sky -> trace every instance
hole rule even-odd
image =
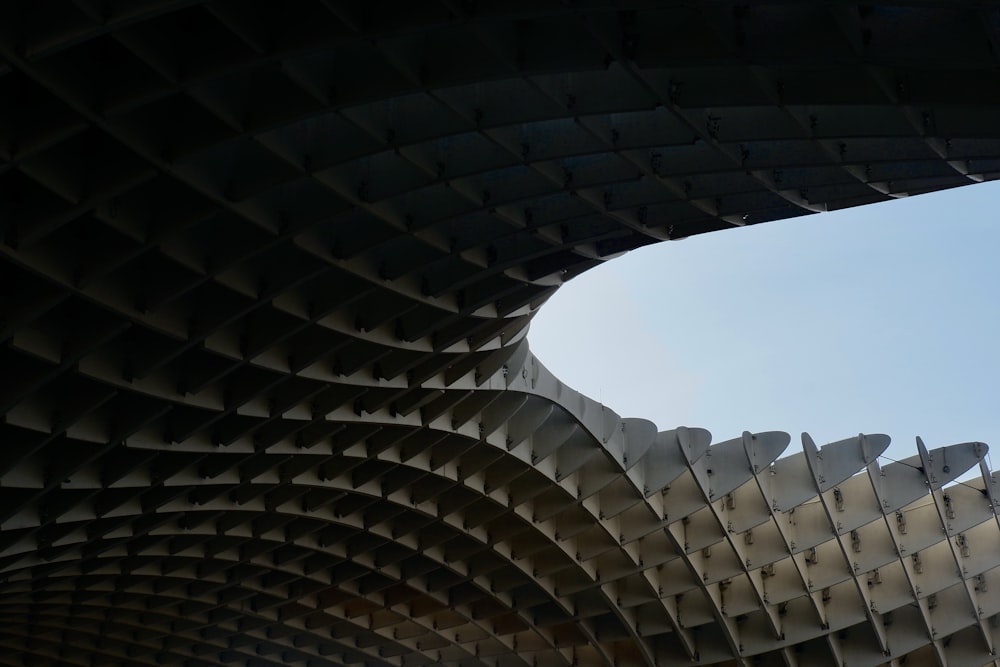
[[[612,260],[568,282],[546,303],[533,321],[528,337],[533,354],[565,383],[626,416],[650,418],[662,430],[682,425],[708,428],[717,442],[736,437],[743,431],[783,430],[793,434],[788,453],[799,451],[799,433],[807,430],[819,445],[865,432],[891,435],[887,458],[898,459],[917,454],[913,436],[921,436],[929,448],[966,441],[993,442],[1000,465],[1000,417],[997,384],[1000,379],[1000,210],[1000,181],[850,209],[723,231],[645,247]]]

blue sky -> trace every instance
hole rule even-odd
[[[998,303],[1000,299],[1000,183],[987,183],[869,206],[714,233],[640,249],[613,260],[569,282],[540,310],[528,336],[535,355],[564,382],[624,415],[649,418],[662,430],[680,425],[708,427],[717,442],[738,436],[743,430],[784,430],[792,434],[795,449],[800,431],[809,431],[819,444],[862,433],[888,433],[894,441],[886,455],[899,459],[916,453],[913,436],[921,435],[929,447],[973,440],[994,444],[1000,458],[1000,414],[997,403],[1000,362]]]

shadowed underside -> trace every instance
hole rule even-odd
[[[783,433],[748,434],[716,445],[704,429],[657,430],[648,420],[625,419],[559,383],[530,354],[523,336],[533,313],[562,282],[616,254],[648,243],[989,180],[1000,176],[1000,13],[995,2],[824,3],[375,1],[9,2],[0,7],[0,311],[0,665],[369,665],[377,667],[649,667],[672,664],[875,665],[994,665],[1000,607],[1000,531],[981,442],[918,450],[910,460],[880,467],[887,436],[858,436],[776,460],[791,440]],[[944,486],[978,466],[979,480]]]

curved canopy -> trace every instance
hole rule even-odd
[[[791,438],[783,433],[749,434],[714,445],[707,430],[682,427],[659,433],[644,419],[625,419],[562,384],[532,357],[523,336],[533,314],[562,282],[615,255],[646,244],[993,179],[1000,173],[1000,11],[996,2],[813,3],[298,0],[294,2],[26,0],[0,6],[0,276],[5,284],[0,321],[0,665],[499,667],[650,667],[669,664],[978,665],[996,662],[1000,538],[983,444],[923,447],[911,461],[880,467],[887,436],[861,435],[820,448],[804,434],[802,455],[775,461]],[[978,464],[981,480],[945,486]]]

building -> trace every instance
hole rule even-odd
[[[864,435],[776,460],[791,439],[784,433],[749,434],[711,446],[708,430],[680,427],[660,433],[646,420],[621,417],[564,386],[533,358],[523,337],[533,314],[561,283],[610,257],[645,244],[994,179],[1000,172],[1000,2],[793,3],[499,2],[493,0],[220,2],[66,0],[58,3],[8,2],[0,10],[0,269],[3,275],[0,483],[0,665],[363,665],[377,667],[649,667],[674,664],[899,665],[995,665],[1000,607],[1000,530],[982,443],[919,450],[905,464],[879,466],[886,436]],[[945,486],[979,465],[982,480]]]

